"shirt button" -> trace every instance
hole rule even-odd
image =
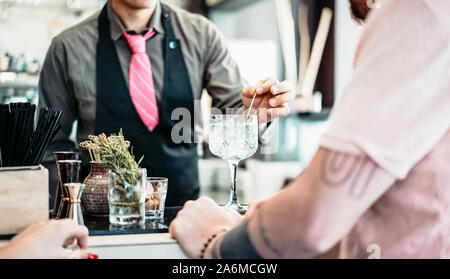
[[[169,44],[169,48],[172,50],[176,49],[177,45],[178,44],[174,41],[170,41]]]

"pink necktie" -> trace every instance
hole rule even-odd
[[[146,40],[152,37],[155,33],[154,29],[150,29],[145,35],[131,35],[124,31],[124,36],[132,52],[132,56],[129,71],[129,90],[132,101],[142,121],[148,128],[151,132],[158,125],[159,119],[157,104],[150,60],[146,52]]]

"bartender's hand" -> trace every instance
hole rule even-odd
[[[88,230],[85,226],[81,226],[72,220],[51,220],[47,222],[43,222],[32,225],[24,231],[12,239],[8,245],[0,249],[0,258],[20,258],[35,259],[39,258],[56,259],[84,259],[88,258],[88,251],[86,250],[88,245]],[[73,251],[66,249],[68,245],[73,244],[76,239],[80,249]]]
[[[267,110],[267,120],[263,117],[259,117],[260,121],[265,121],[270,122],[279,117],[283,117],[289,115],[289,110],[288,103],[294,100],[295,96],[291,85],[288,81],[280,82],[273,78],[268,78],[262,81],[261,81],[255,86],[251,86],[244,89],[242,95],[244,106],[248,109],[250,106],[254,95],[257,94],[254,102],[252,108],[258,109],[259,113],[263,113]]]
[[[232,209],[220,207],[215,201],[207,197],[200,197],[198,200],[186,202],[182,210],[179,211],[176,218],[172,222],[169,228],[169,232],[173,238],[177,239],[180,245],[188,257],[193,258],[199,258],[202,248],[211,236],[223,230],[229,230],[240,224],[242,221],[242,217]]]

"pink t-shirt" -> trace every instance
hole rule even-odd
[[[330,127],[321,140],[322,147],[354,154],[366,154],[382,168],[398,180],[395,184],[365,212],[342,242],[340,256],[344,258],[367,258],[374,249],[379,249],[382,258],[450,258],[450,0],[386,0],[381,2],[381,8],[374,9],[369,16],[356,53],[353,78],[341,94],[330,118]]]

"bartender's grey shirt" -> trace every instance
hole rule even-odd
[[[75,147],[73,142],[69,140],[74,120],[78,120],[78,126],[76,139],[78,143],[87,139],[87,135],[94,134],[96,109],[96,56],[98,37],[98,23],[99,11],[88,19],[69,29],[54,38],[47,54],[42,70],[39,84],[40,98],[40,107],[52,107],[62,110],[61,128],[50,146],[48,151],[69,150]],[[213,100],[212,106],[221,109],[237,107],[242,107],[241,92],[244,86],[244,82],[236,63],[231,57],[223,36],[209,20],[202,16],[190,13],[181,9],[166,5],[168,13],[172,23],[175,35],[179,39],[189,75],[195,101],[200,99],[202,91],[205,87]],[[154,28],[156,32],[154,36],[146,41],[146,50],[151,62],[157,100],[161,101],[164,84],[164,31],[161,20],[161,8],[158,3],[147,29]],[[127,30],[108,2],[107,7],[111,30],[111,37],[114,41],[127,86],[132,53],[122,34]],[[198,112],[194,119],[197,127],[201,122],[201,117]]]

